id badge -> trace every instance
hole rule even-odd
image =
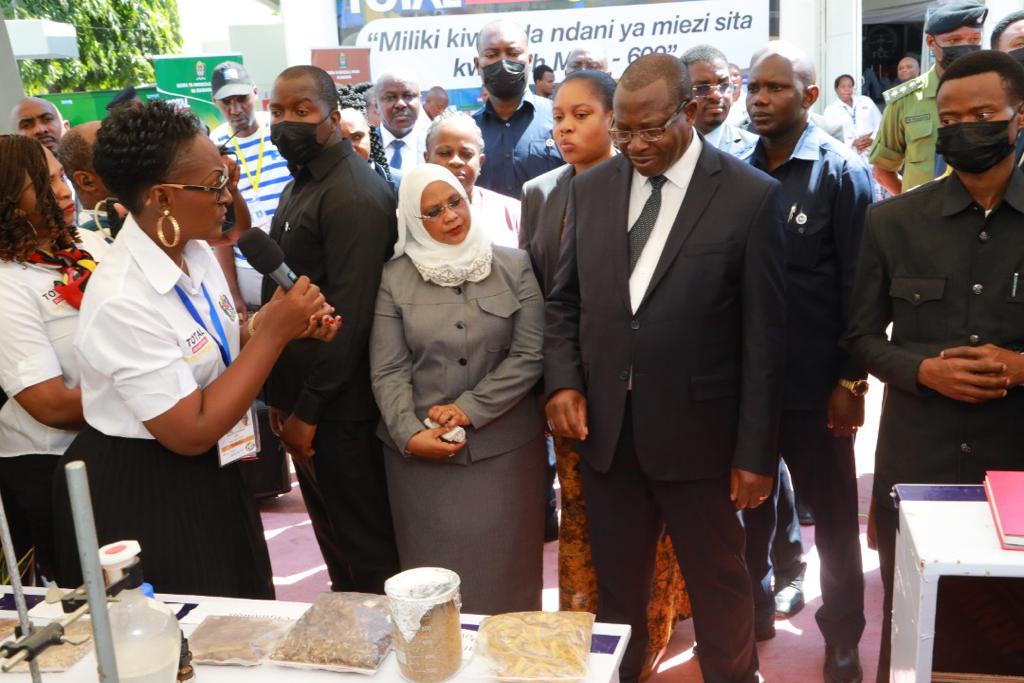
[[[265,222],[266,218],[266,212],[258,205],[251,210],[252,225],[256,226],[261,225]]]
[[[218,441],[218,454],[220,467],[224,467],[237,461],[258,459],[259,447],[258,427],[254,409],[249,409],[235,426]]]

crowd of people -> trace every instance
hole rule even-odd
[[[11,114],[19,134],[0,136],[0,385],[8,398],[0,411],[0,487],[20,555],[33,548],[36,574],[72,586],[81,580],[62,464],[87,462],[100,543],[135,537],[144,549],[147,579],[161,592],[272,599],[270,560],[256,503],[236,465],[256,438],[252,404],[266,401],[273,433],[290,455],[334,591],[383,592],[383,581],[404,568],[441,565],[461,575],[464,610],[485,614],[541,608],[543,543],[550,537],[554,469],[561,486],[559,606],[633,627],[619,677],[629,683],[649,674],[678,619],[693,616],[704,680],[745,683],[757,680],[757,642],[775,637],[774,617],[801,609],[804,565],[793,490],[814,516],[823,592],[816,617],[824,642],[823,679],[843,683],[863,680],[858,647],[865,625],[854,445],[871,373],[885,382],[869,531],[881,559],[885,604],[878,681],[887,681],[897,515],[889,492],[896,482],[980,483],[987,469],[1024,469],[1016,423],[1024,374],[1024,282],[1019,282],[1024,243],[1013,227],[1024,213],[1024,177],[1018,169],[1024,138],[1024,12],[1000,20],[988,51],[980,48],[985,6],[962,0],[931,13],[924,30],[936,65],[886,93],[883,113],[843,74],[833,84],[837,98],[822,118],[812,111],[823,92],[814,63],[798,48],[776,40],[755,51],[745,75],[714,45],[639,58],[615,81],[599,48],[575,48],[561,83],[533,61],[523,28],[507,20],[491,22],[478,34],[476,63],[488,98],[473,115],[449,110],[443,88],[425,91],[410,69],[388,69],[373,84],[338,90],[328,73],[314,66],[290,66],[273,81],[267,113],[244,65],[225,61],[212,73],[213,96],[226,121],[213,131],[163,101],[118,103],[103,120],[68,128],[52,103],[28,97]],[[279,246],[297,281],[286,291],[251,265],[234,242],[248,230],[262,230]]]

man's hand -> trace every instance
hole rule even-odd
[[[841,386],[836,386],[829,397],[827,408],[827,425],[834,437],[849,437],[855,435],[859,427],[863,425],[865,414],[865,401],[863,396],[859,397],[854,396],[849,390]]]
[[[316,433],[317,425],[304,422],[292,414],[283,423],[279,436],[287,451],[293,456],[307,459],[313,457],[315,453],[312,447],[312,443]]]
[[[872,135],[870,132],[852,140],[852,146],[857,153],[862,154],[872,145]]]
[[[1012,351],[992,344],[986,344],[978,347],[957,347],[945,350],[939,355],[945,359],[959,358],[987,360],[1003,364],[1006,368],[1005,375],[1009,381],[1007,388],[1012,388],[1024,384],[1024,355]]]
[[[734,503],[737,509],[754,508],[765,502],[772,493],[773,476],[763,475],[733,467],[731,471],[730,492],[730,498]]]
[[[556,436],[585,440],[588,434],[587,419],[587,400],[579,391],[572,389],[561,389],[553,394],[546,403],[545,409],[549,427],[552,433]]]
[[[427,417],[442,426],[450,430],[458,426],[465,427],[471,426],[471,422],[465,414],[455,403],[432,406],[428,412]]]
[[[281,433],[283,429],[283,424],[286,417],[279,409],[271,406],[269,409],[269,421],[271,430],[275,436],[277,436],[280,440]]]
[[[465,446],[465,442],[461,443],[450,443],[442,440],[441,436],[451,430],[447,427],[421,430],[411,437],[405,447],[405,452],[411,455],[426,458],[440,460],[452,457]]]
[[[925,359],[918,368],[918,383],[954,400],[975,404],[1006,397],[1009,381],[1005,374],[1007,369],[1006,363],[990,359],[991,352],[980,348],[964,347],[944,350],[940,356]]]

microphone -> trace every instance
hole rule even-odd
[[[250,228],[239,238],[237,245],[251,266],[260,273],[269,277],[287,292],[291,288],[298,278],[284,262],[284,254],[279,245],[271,239],[268,235],[258,228]]]

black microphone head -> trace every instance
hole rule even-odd
[[[278,244],[271,239],[268,235],[258,228],[250,228],[239,238],[237,245],[251,266],[258,272],[265,275],[273,272],[284,263],[284,253]]]

